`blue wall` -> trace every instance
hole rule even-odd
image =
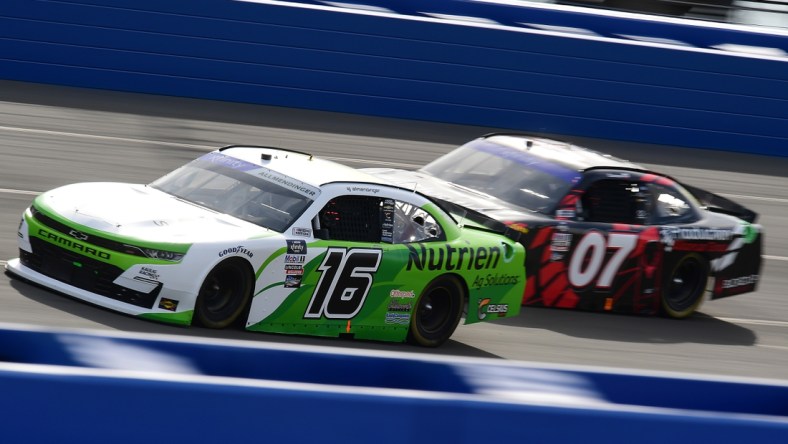
[[[37,327],[0,325],[0,439],[8,443],[25,442],[133,443],[146,442],[232,442],[451,443],[627,443],[712,442],[716,444],[749,442],[776,443],[788,440],[788,385],[771,381],[682,378],[676,375],[611,374],[602,371],[553,368],[491,359],[475,359],[408,354],[361,353],[331,348],[183,338],[172,339],[159,336],[49,330]]]
[[[0,77],[7,79],[335,111],[562,134],[788,156],[788,57],[759,57],[710,48],[722,42],[788,49],[788,37],[751,32],[701,29],[692,26],[589,16],[540,8],[511,7],[454,0],[439,2],[391,2],[412,15],[371,15],[312,5],[218,0],[3,0],[0,4]],[[472,13],[514,25],[525,19],[531,26],[491,27],[429,19],[421,12],[428,6],[441,13]],[[535,30],[534,23],[581,27],[602,36],[591,38]],[[616,36],[636,32],[640,35],[683,40],[686,46],[644,44]]]

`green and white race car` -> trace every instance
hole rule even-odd
[[[392,186],[355,169],[298,152],[268,147],[230,146],[206,154],[148,185],[113,183],[83,183],[64,186],[39,195],[25,212],[18,230],[20,258],[9,260],[5,269],[13,275],[67,295],[123,313],[162,322],[220,328],[236,325],[256,331],[413,342],[424,346],[438,346],[450,337],[464,314],[466,324],[518,315],[525,284],[523,247],[503,224],[447,202],[439,201],[409,189]]]

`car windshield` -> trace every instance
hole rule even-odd
[[[221,213],[227,214],[275,231],[284,232],[306,209],[320,192],[317,188],[272,170],[220,153],[214,152],[203,156],[149,184],[154,188],[182,199]]]
[[[579,176],[578,171],[562,164],[542,158],[521,150],[480,139],[470,142],[439,158],[422,168],[421,171],[443,180],[482,192],[512,204],[546,214],[553,209]]]

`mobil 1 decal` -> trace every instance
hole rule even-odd
[[[602,231],[589,231],[579,240],[573,249],[568,266],[568,280],[574,287],[584,287],[594,282],[596,287],[603,289],[610,288],[624,261],[634,250],[637,244],[638,235],[634,233],[610,233],[607,237]]]
[[[364,303],[372,286],[374,275],[378,270],[381,261],[382,249],[375,249],[355,248],[351,249],[341,248],[329,248],[317,270],[321,274],[303,318],[316,319],[323,317],[330,319],[350,319],[357,315]]]

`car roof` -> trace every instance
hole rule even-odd
[[[232,156],[250,163],[274,170],[311,185],[318,187],[328,183],[337,182],[350,182],[369,183],[385,185],[383,181],[371,175],[354,168],[329,160],[320,158],[308,153],[281,148],[249,145],[232,145],[219,149],[223,154]]]
[[[483,136],[481,139],[491,143],[525,152],[532,156],[537,157],[545,161],[560,164],[566,167],[580,171],[602,167],[630,169],[634,170],[647,171],[644,167],[620,158],[567,142],[552,139],[521,134],[494,133]]]

